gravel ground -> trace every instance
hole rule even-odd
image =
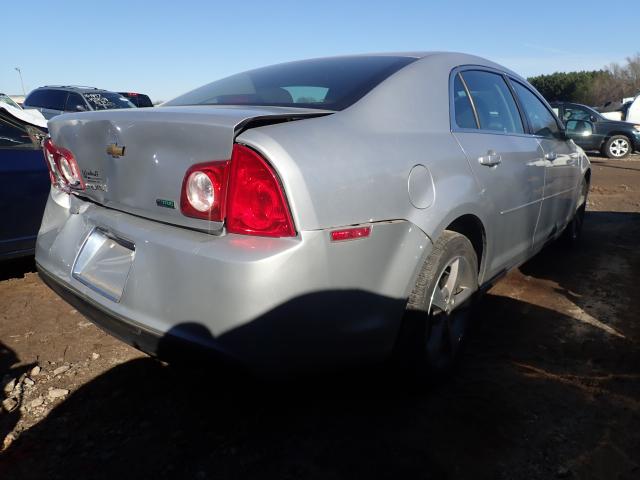
[[[103,333],[45,287],[28,259],[0,264],[0,367],[2,411],[0,415],[0,479],[26,478],[249,478],[308,479],[371,478],[551,479],[555,478],[640,479],[640,297],[636,288],[640,269],[640,154],[623,162],[593,157],[593,179],[582,245],[571,251],[554,244],[497,284],[480,304],[477,325],[457,374],[449,382],[418,392],[407,392],[376,370],[317,376],[290,382],[261,383],[206,363],[177,368],[157,362]]]

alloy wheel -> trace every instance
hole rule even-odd
[[[623,157],[628,153],[629,149],[629,145],[628,141],[622,138],[619,138],[610,143],[609,150],[613,157]]]
[[[431,362],[437,364],[446,362],[456,354],[464,337],[469,317],[468,304],[475,290],[474,285],[474,273],[468,260],[464,257],[459,256],[452,259],[442,270],[431,296],[428,310],[430,318],[426,349]]]

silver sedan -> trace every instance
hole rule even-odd
[[[139,349],[166,359],[202,349],[260,371],[284,371],[382,360],[396,352],[404,369],[420,376],[449,371],[463,343],[475,294],[537,253],[546,244],[563,235],[571,243],[581,232],[591,167],[583,151],[565,136],[564,128],[542,96],[518,74],[485,59],[462,54],[429,52],[350,56],[300,61],[251,70],[198,88],[156,108],[66,114],[49,121],[50,137],[43,146],[53,182],[37,243],[36,260],[43,280],[94,322]]]

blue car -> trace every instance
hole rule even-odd
[[[11,115],[5,109],[0,109],[0,210],[2,217],[0,224],[0,259],[30,255],[34,253],[36,238],[41,222],[51,183],[41,147],[41,141],[47,133],[46,129],[31,125]]]

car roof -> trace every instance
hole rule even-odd
[[[70,91],[74,91],[79,93],[96,92],[110,92],[109,90],[93,87],[88,86],[68,85],[44,85],[46,86],[39,87],[35,90],[46,89],[53,89]]]
[[[394,57],[423,58],[430,56],[441,55],[467,55],[458,52],[438,51],[397,51],[393,52],[377,52],[353,54],[348,54],[323,57],[315,57],[319,59],[326,58],[349,58],[366,57],[389,56]]]
[[[518,79],[526,81],[526,79],[512,70],[504,66],[485,58],[461,52],[447,51],[399,51],[397,52],[379,52],[355,54],[341,55],[325,57],[307,58],[299,59],[300,61],[311,60],[316,60],[336,58],[352,58],[381,56],[400,57],[412,58],[418,60],[440,57],[459,65],[475,65],[495,68],[509,74]],[[295,63],[296,60],[289,62],[282,63]]]

